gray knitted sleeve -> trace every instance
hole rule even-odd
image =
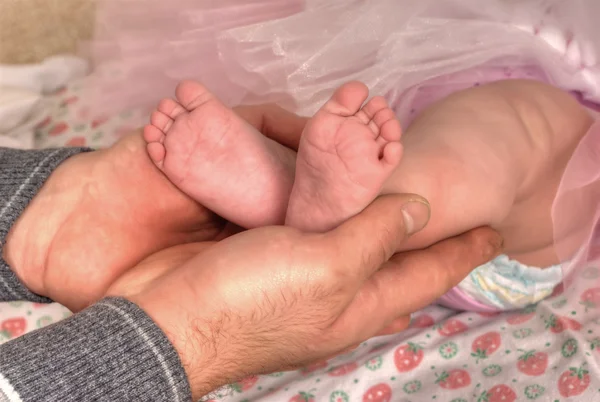
[[[10,229],[49,176],[60,163],[71,156],[89,150],[80,148],[71,148],[36,150],[20,150],[5,148],[0,148],[0,248],[3,244]],[[27,300],[37,302],[49,302],[49,300],[34,294],[23,286],[0,255],[0,301]]]
[[[0,402],[77,402],[86,401],[119,402],[142,401],[187,402],[192,400],[190,389],[178,355],[164,334],[140,308],[124,299],[108,298],[82,312],[56,324],[28,334],[0,346]]]
[[[68,319],[25,335],[0,346],[0,402],[59,401],[63,402],[98,401],[122,402],[137,401],[191,401],[191,393],[183,367],[175,350],[163,333],[141,309],[124,299],[109,298]],[[28,204],[55,168],[67,158],[87,149],[65,149],[26,151],[0,148],[0,246],[4,243],[7,233]],[[5,262],[0,257],[0,301],[23,300],[46,302],[50,300],[34,294],[23,286]]]

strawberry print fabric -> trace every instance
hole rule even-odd
[[[57,304],[41,304],[25,302],[10,302],[8,303],[0,303],[0,344],[4,343],[21,335],[57,322],[71,315],[67,309]]]
[[[61,90],[45,98],[47,116],[36,128],[36,136],[35,140],[36,148],[49,148],[65,146],[79,147],[84,146],[97,149],[107,147],[111,145],[124,135],[141,128],[147,123],[150,112],[142,109],[135,109],[125,110],[117,114],[108,116],[97,113],[85,102],[88,95],[84,90],[85,83],[88,77],[72,82]],[[94,74],[118,74],[118,71],[100,71]]]

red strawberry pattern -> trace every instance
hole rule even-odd
[[[108,121],[108,118],[104,117],[100,117],[92,121],[91,126],[92,129],[95,129],[104,124]]]
[[[518,398],[514,390],[508,386],[504,384],[499,384],[486,391],[477,399],[477,402],[513,402]]]
[[[44,120],[37,124],[35,128],[38,130],[42,129],[46,127],[52,122],[52,118],[49,116],[44,119]]]
[[[592,288],[587,290],[581,294],[580,299],[580,304],[584,306],[586,310],[593,309],[597,308],[600,304],[600,288]]]
[[[565,284],[561,283],[554,288],[552,293],[550,296],[550,298],[558,296],[564,293],[564,285]]]
[[[301,391],[290,399],[289,402],[313,402],[315,401],[313,393]]]
[[[444,371],[441,375],[437,376],[436,384],[445,389],[451,389],[451,390],[463,388],[469,386],[471,383],[471,379],[469,374],[467,371],[460,369],[449,370],[448,372]]]
[[[434,325],[435,321],[434,320],[430,315],[426,314],[422,314],[412,319],[410,327],[413,328],[426,328]]]
[[[72,137],[66,144],[66,146],[71,147],[84,147],[86,144],[86,138],[82,137]]]
[[[513,314],[506,320],[508,324],[512,325],[516,325],[523,324],[529,321],[535,317],[536,306],[529,306],[519,313]]]
[[[241,393],[242,392],[248,391],[250,389],[254,387],[254,386],[258,381],[260,376],[254,375],[253,376],[249,376],[231,385],[232,389],[237,392]]]
[[[518,361],[517,367],[518,371],[529,376],[539,376],[544,374],[547,368],[548,364],[548,355],[543,352],[537,352],[534,350],[530,350],[519,356]]]
[[[300,371],[305,375],[307,375],[319,370],[326,368],[328,366],[328,362],[326,361],[319,361],[321,362],[317,362],[305,367]]]
[[[21,317],[19,318],[11,318],[3,321],[0,325],[0,332],[4,333],[4,334],[8,335],[8,338],[15,338],[20,336],[24,334],[26,329],[26,322],[25,318]]]
[[[385,383],[381,383],[371,387],[364,393],[362,401],[365,402],[392,402],[392,396],[393,392],[391,387]]]
[[[413,370],[418,367],[423,359],[424,354],[423,349],[420,345],[413,343],[409,343],[398,347],[395,351],[394,356],[394,360],[396,367],[399,372],[408,372]]]
[[[507,323],[511,325],[516,325],[523,324],[529,321],[535,316],[535,312],[532,312],[528,313],[523,313],[515,314],[511,316],[507,319]]]
[[[461,321],[457,319],[449,319],[442,324],[438,329],[438,333],[443,336],[450,336],[462,333],[468,330],[468,326]]]
[[[472,351],[471,355],[477,359],[477,362],[482,359],[485,359],[497,351],[501,344],[501,336],[499,332],[492,331],[478,337],[473,341],[472,346]]]
[[[595,352],[600,353],[600,337],[596,337],[590,341],[590,349],[593,351],[597,351]]]
[[[77,103],[79,101],[79,97],[77,96],[71,96],[65,99],[64,99],[61,105],[62,106],[64,107],[70,105]]]
[[[479,316],[488,318],[497,316],[498,315],[502,313],[500,312],[477,312],[477,313]]]
[[[567,317],[561,316],[557,316],[552,314],[548,320],[546,320],[546,328],[549,328],[551,332],[557,334],[567,330],[579,331],[581,328],[581,324],[577,321],[573,319]]]
[[[63,122],[58,122],[60,123],[55,124],[49,132],[50,137],[51,136],[56,136],[60,135],[64,133],[69,130],[69,126],[67,123]]]
[[[585,369],[586,363],[579,367],[572,367],[560,375],[558,382],[558,389],[561,396],[566,397],[578,396],[585,392],[590,384],[590,376],[588,370]]]
[[[328,372],[329,377],[330,376],[335,376],[333,377],[343,376],[349,373],[354,371],[358,368],[358,364],[355,362],[351,362],[346,364],[345,364],[331,368]]]

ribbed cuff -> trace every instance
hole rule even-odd
[[[134,304],[122,298],[107,298],[95,305],[63,321],[28,334],[0,346],[0,401],[3,393],[8,396],[12,391],[13,398],[8,400],[65,402],[96,401],[116,402],[147,401],[191,402],[191,391],[177,352],[164,334],[148,316]]]
[[[56,167],[66,159],[78,153],[90,151],[90,149],[80,148],[69,148],[38,150],[21,150],[5,148],[0,148],[0,248],[4,243],[7,235],[13,225]],[[2,258],[0,253],[0,301],[26,300],[37,302],[49,302],[49,299],[36,295],[24,287],[14,274],[8,265]]]

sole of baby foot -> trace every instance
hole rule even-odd
[[[401,125],[383,97],[374,97],[365,104],[369,94],[368,88],[364,84],[357,82],[350,82],[338,89],[331,98],[308,123],[302,136],[296,166],[296,177],[289,204],[285,224],[307,231],[325,231],[335,227],[344,221],[360,212],[378,196],[384,183],[390,176],[402,158]]]
[[[294,176],[294,152],[267,138],[223,104],[202,85],[194,81],[184,81],[176,89],[176,99],[163,99],[151,117],[151,124],[145,127],[144,132],[148,154],[160,170],[184,193],[221,216],[240,226],[247,228],[283,223]]]

